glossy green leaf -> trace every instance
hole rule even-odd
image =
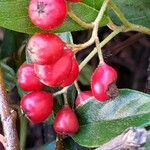
[[[41,30],[36,27],[31,23],[27,13],[29,1],[25,0],[6,0],[4,1],[0,1],[0,26],[6,28],[16,31],[30,34],[41,31]],[[72,9],[76,15],[82,19],[83,21],[90,22],[94,21],[98,13],[98,10],[97,10],[91,6],[86,4],[87,3],[75,3],[77,4],[73,4]],[[72,31],[83,30],[78,24],[74,22],[71,18],[67,17],[65,22],[64,23],[61,27],[57,29],[52,31],[53,32],[61,32]],[[106,25],[108,21],[108,19],[106,15],[105,15],[100,24],[102,26]]]
[[[140,0],[142,1],[136,0],[113,0],[114,3],[115,1],[115,3],[120,9],[128,20],[132,23],[142,25],[146,27],[150,27],[150,1],[148,0]],[[120,22],[111,10],[109,13],[110,17],[113,21],[114,23],[119,24],[120,24]]]
[[[76,109],[76,112],[78,116],[80,124],[80,128],[79,132],[75,135],[73,137],[74,140],[80,145],[87,147],[96,147],[107,142],[111,139],[122,133],[125,129],[129,127],[140,126],[149,125],[150,123],[150,95],[140,92],[132,90],[126,89],[122,89],[119,96],[113,100],[105,103],[101,103],[93,99],[86,104]]]

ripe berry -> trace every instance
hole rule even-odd
[[[99,66],[94,72],[91,79],[91,87],[93,95],[96,99],[100,101],[104,101],[110,98],[107,93],[108,90],[110,85],[114,83],[117,79],[117,72],[110,66],[106,64],[103,64]]]
[[[53,99],[52,94],[46,92],[40,91],[35,91],[33,92],[32,92],[26,95],[21,99],[20,106],[23,111],[26,115],[28,119],[29,119],[34,123],[38,123],[42,122],[46,119],[47,119],[50,114],[51,114],[53,106]]]
[[[61,85],[63,87],[71,85],[77,78],[79,73],[79,67],[77,62],[75,58],[73,58],[72,61],[72,65],[71,70],[68,76],[63,82]]]
[[[63,55],[55,64],[49,65],[38,65],[36,64],[34,65],[35,71],[41,82],[48,86],[52,87],[56,87],[61,85],[63,81],[67,79],[69,74],[71,70],[72,64],[72,59],[73,55],[71,51],[70,50],[66,50]]]
[[[62,55],[64,51],[64,47],[65,45],[63,41],[56,35],[51,33],[35,33],[30,39],[28,43],[27,48],[28,52],[33,63],[40,64],[51,64],[56,62]]]
[[[65,106],[60,110],[59,111],[56,115],[54,122],[54,126],[53,124],[55,132],[61,134],[72,134],[76,133],[79,129],[79,123],[76,115],[72,109],[67,105],[63,105]]]
[[[80,93],[79,93],[75,101],[76,107],[81,106],[79,105],[83,105],[89,101],[89,98],[93,96],[91,91],[84,91]]]
[[[28,13],[31,20],[33,24],[34,24],[38,27],[42,29],[51,29],[56,28],[61,25],[64,21],[65,20],[67,11],[66,4],[65,0],[40,0],[42,1],[36,0],[31,0],[29,6]]]
[[[28,91],[41,90],[44,86],[44,84],[42,84],[36,75],[34,71],[34,65],[32,64],[23,64],[23,66],[22,64],[18,70],[17,78],[18,84],[22,90],[23,89],[24,91]]]

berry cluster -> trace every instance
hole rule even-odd
[[[86,91],[79,93],[76,99],[75,103],[77,107],[86,103],[89,101],[89,98],[94,96],[98,101],[103,102],[112,98],[112,93],[109,94],[109,90],[111,91],[111,85],[115,84],[115,83],[117,79],[117,72],[110,66],[104,63],[104,64],[99,65],[93,73],[92,77],[91,78],[91,90],[93,91]],[[118,93],[115,93],[115,97],[116,97]]]
[[[21,65],[18,71],[18,84],[23,91],[29,92],[21,98],[20,106],[23,111],[28,119],[29,119],[34,123],[38,123],[42,122],[47,119],[49,115],[51,115],[53,108],[53,96],[51,93],[43,91],[44,86],[55,87],[65,87],[70,85],[77,79],[79,72],[79,68],[77,60],[74,57],[73,51],[67,48],[66,44],[56,35],[52,33],[35,33],[29,40],[27,46],[27,51],[32,62],[32,64],[25,64]],[[29,6],[29,16],[33,24],[42,29],[52,29],[56,28],[61,25],[65,21],[67,9],[65,0],[42,0],[40,3],[39,0],[31,0]],[[76,107],[85,104],[90,98],[94,96],[98,101],[102,102],[107,100],[111,98],[111,95],[109,93],[111,85],[113,85],[117,79],[117,74],[115,70],[107,64],[103,63],[104,64],[100,64],[94,72],[91,78],[91,91],[86,91],[79,93],[75,101]],[[62,134],[71,134],[76,133],[79,129],[79,123],[76,115],[69,105],[65,104],[57,113],[54,122],[54,129],[57,133]],[[67,0],[73,2],[78,2],[81,0]]]
[[[18,70],[17,78],[19,87],[27,93],[26,95],[21,98],[20,106],[23,111],[28,119],[35,123],[39,123],[44,121],[51,115],[53,108],[53,96],[51,93],[43,91],[44,86],[57,87],[65,87],[71,85],[75,81],[78,76],[79,72],[79,67],[77,61],[74,57],[72,50],[67,48],[64,42],[56,35],[52,33],[35,33],[29,40],[27,46],[27,50],[30,58],[33,64],[22,64]],[[56,28],[62,24],[65,19],[66,15],[66,2],[63,0],[43,0],[41,3],[37,0],[31,0],[29,6],[29,16],[33,24],[42,29],[51,29]],[[79,127],[79,123],[76,115],[69,105],[64,105],[62,109],[57,113],[54,122],[54,128],[57,133],[64,134],[72,134],[78,131]],[[76,0],[72,2],[77,2]]]

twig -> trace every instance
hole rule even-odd
[[[101,42],[100,46],[101,48],[107,44],[110,40],[116,36],[116,35],[125,30],[125,27],[123,26],[121,27],[119,27],[115,30],[107,37]],[[92,52],[80,63],[79,67],[80,71],[81,71],[84,66],[90,61],[97,52],[97,50],[95,47]]]
[[[16,127],[16,113],[15,111],[11,111],[10,107],[9,107],[7,94],[6,89],[4,82],[2,71],[0,66],[0,115],[2,123],[4,135],[6,143],[6,150],[19,150],[19,147],[17,134]]]
[[[114,2],[111,0],[109,4],[112,9],[121,21],[123,24],[127,29],[126,31],[136,31],[146,34],[150,35],[150,28],[144,27],[143,26],[130,23],[125,17],[124,15]]]
[[[93,24],[93,29],[91,38],[86,42],[82,44],[74,45],[72,45],[73,50],[74,48],[75,53],[76,53],[81,50],[86,48],[91,45],[95,42],[96,39],[97,41],[98,36],[97,38],[98,31],[99,23],[101,20],[103,16],[108,4],[110,0],[104,0],[102,7],[101,7],[99,12],[98,15],[95,20],[92,24]],[[99,48],[98,49],[99,51]]]
[[[62,94],[68,90],[69,86],[67,87],[66,87],[59,91],[53,94],[54,97]]]
[[[146,143],[148,135],[147,131],[143,128],[130,128],[125,131],[125,132],[113,139],[107,143],[103,145],[98,148],[94,149],[97,150],[121,150],[121,149],[125,150],[130,149],[135,150],[136,148],[136,150],[140,148],[141,147],[143,147]]]

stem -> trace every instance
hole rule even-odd
[[[136,31],[146,34],[150,35],[150,28],[144,27],[140,25],[132,24],[130,24],[130,29],[129,27],[128,31]]]
[[[67,105],[68,105],[67,95],[67,91],[63,93],[64,99],[64,104]]]
[[[69,87],[70,86],[66,87],[59,91],[53,94],[54,97],[58,95],[60,95],[67,91]]]
[[[113,1],[111,0],[109,4],[112,9],[119,18],[123,24],[127,27],[130,27],[130,24],[123,14]]]
[[[27,120],[22,114],[19,119],[20,119],[20,148],[21,150],[25,150],[26,141],[27,131]]]
[[[0,66],[0,117],[2,122],[4,134],[5,139],[6,143],[6,150],[19,150],[18,137],[17,138],[16,123],[16,112],[11,110],[8,103],[8,98],[6,88],[4,82],[4,80],[1,68]]]
[[[104,64],[104,60],[101,47],[100,44],[99,39],[96,39],[95,41],[98,54],[99,61],[99,65],[102,64]]]
[[[116,35],[125,30],[125,27],[123,26],[121,27],[119,27],[115,30],[101,42],[100,45],[101,48],[107,44],[110,40],[116,36]],[[97,52],[97,50],[95,47],[92,52],[80,63],[79,67],[80,71],[81,71],[84,66],[90,61]]]
[[[75,15],[73,11],[72,10],[70,2],[68,5],[68,12],[67,13],[69,17],[82,27],[86,29],[92,29],[93,27],[94,26],[90,23],[87,23],[83,21]]]
[[[74,83],[74,84],[78,93],[78,95],[81,91],[77,82],[76,80]]]

